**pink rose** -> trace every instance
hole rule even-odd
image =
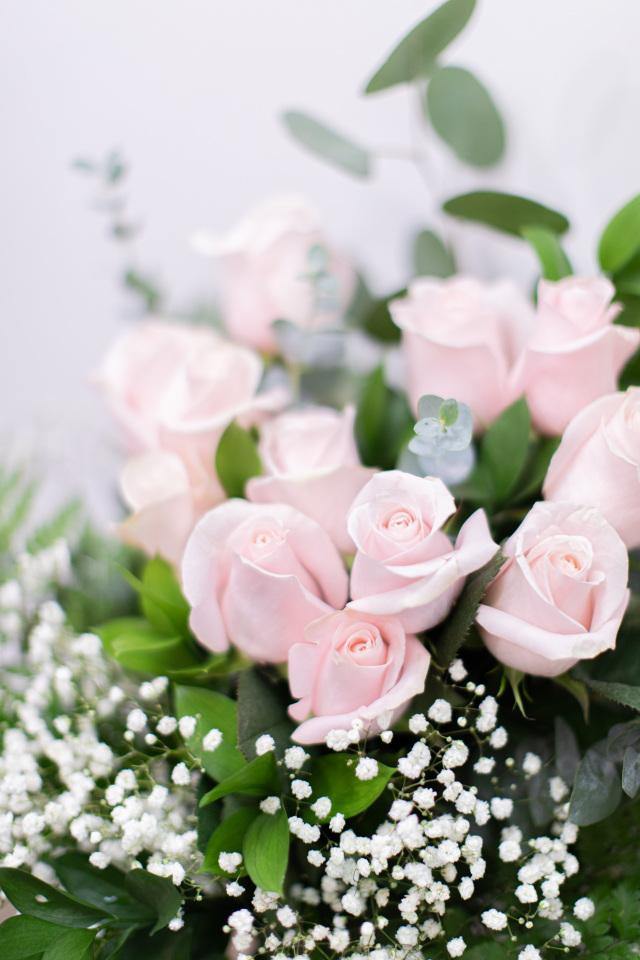
[[[581,659],[590,658],[615,647],[616,636],[629,599],[627,551],[617,533],[597,510],[564,502],[535,504],[503,549],[507,559],[479,607],[476,619],[485,643],[494,656],[506,665],[533,675],[555,676],[564,672]]]
[[[596,400],[574,418],[565,430],[559,447],[551,461],[544,484],[543,492],[547,500],[569,500],[598,508],[617,531],[630,549],[640,546],[640,388],[633,387],[624,392],[615,393]]]
[[[310,621],[345,603],[347,597],[348,579],[340,556],[327,535],[316,523],[289,506],[251,504],[244,500],[230,500],[209,512],[197,524],[187,543],[182,564],[183,589],[191,608],[190,624],[195,635],[204,646],[215,652],[224,652],[231,643],[257,662],[286,662],[289,647],[299,639]]]
[[[612,323],[622,307],[610,304],[616,290],[607,278],[568,278],[555,282],[541,281],[538,288],[538,304],[535,331],[527,347],[525,366],[526,395],[535,428],[545,434],[561,434],[571,419],[593,400],[616,389],[618,376],[623,366],[640,344],[640,331]]]
[[[408,296],[392,302],[390,308],[393,319],[403,332],[402,347],[408,374],[408,391],[415,411],[421,395],[428,394],[454,398],[470,407],[476,424],[483,429],[522,393],[521,374],[521,357],[533,312],[515,286],[508,282],[490,283],[463,277],[456,277],[447,280],[419,278],[410,285]]]
[[[348,516],[348,530],[358,549],[351,572],[351,609],[372,614],[396,615],[407,632],[418,632],[431,628],[446,618],[463,585],[465,577],[488,562],[498,549],[491,537],[484,511],[478,510],[463,524],[454,546],[442,528],[456,510],[454,499],[442,481],[433,477],[422,478],[396,470],[375,475],[356,497]]]
[[[320,406],[311,406],[281,414],[265,424],[261,433],[260,452],[266,476],[252,478],[247,485],[247,496],[251,501],[263,503],[286,502],[320,523],[343,552],[349,552],[354,548],[346,526],[347,512],[355,496],[375,471],[360,464],[353,431],[355,412],[351,405],[340,412]]]
[[[355,272],[347,260],[328,247],[316,213],[296,197],[281,197],[267,201],[250,213],[224,238],[207,242],[207,251],[214,254],[219,262],[223,316],[232,338],[260,350],[272,353],[278,350],[271,324],[276,320],[286,320],[309,330],[338,323],[355,289]]]
[[[289,681],[292,694],[299,701],[288,709],[292,718],[300,723],[291,738],[302,744],[322,742],[331,729],[350,729],[355,721],[361,721],[363,733],[374,734],[393,723],[402,713],[412,698],[423,691],[430,660],[429,654],[415,636],[406,635],[398,619],[362,614],[348,609],[328,614],[313,622],[306,629],[303,641],[292,645],[289,654]]]

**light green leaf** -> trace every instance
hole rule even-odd
[[[529,446],[530,416],[525,398],[521,398],[501,413],[487,431],[482,442],[480,458],[483,466],[487,469],[491,480],[495,500],[498,504],[505,502],[516,488],[526,462]]]
[[[360,394],[356,416],[355,431],[362,462],[368,466],[378,466],[385,470],[394,467],[402,447],[413,434],[413,417],[407,405],[406,398],[386,385],[382,365],[373,370],[364,381]]]
[[[157,631],[145,618],[121,618],[102,625],[96,631],[101,638],[107,653],[127,669],[155,676],[166,675],[172,671],[196,666],[199,662],[188,643],[181,636],[167,636]]]
[[[20,913],[66,927],[81,928],[89,926],[113,917],[112,912],[104,908],[99,909],[88,903],[54,888],[25,871],[6,867],[0,867],[0,889]]]
[[[432,75],[427,89],[425,106],[434,129],[461,160],[472,165],[482,167],[493,165],[502,157],[505,145],[505,132],[501,117],[489,93],[480,81],[468,70],[453,66],[438,67]]]
[[[640,248],[640,193],[631,200],[617,212],[604,229],[600,240],[598,252],[599,261],[603,270],[610,273],[614,273],[622,268]]]
[[[426,75],[433,69],[437,57],[455,38],[466,25],[475,8],[475,0],[447,0],[411,30],[391,52],[385,61],[368,82],[364,93],[371,94],[401,84],[408,83],[417,78]]]
[[[609,699],[635,710],[640,711],[640,687],[636,687],[623,683],[593,680],[585,675],[584,679],[588,686],[596,692]]]
[[[432,276],[445,278],[453,275],[456,270],[455,261],[452,253],[440,238],[432,230],[423,230],[416,236],[414,244],[414,269],[416,276]]]
[[[182,904],[182,898],[177,888],[169,878],[156,876],[143,869],[134,869],[125,875],[125,885],[128,892],[137,900],[153,910],[156,922],[151,931],[151,936],[166,926],[176,916]]]
[[[297,111],[289,111],[283,114],[283,122],[294,138],[306,149],[341,169],[357,177],[364,178],[368,177],[371,171],[371,159],[368,151],[351,140],[307,114]]]
[[[80,500],[72,500],[66,504],[49,520],[39,526],[30,536],[27,542],[27,550],[32,553],[45,549],[59,539],[68,537],[77,527],[83,512],[83,506]]]
[[[219,442],[215,457],[215,466],[218,477],[228,497],[243,497],[246,482],[251,478],[261,473],[262,467],[256,444],[251,434],[233,421],[225,430]]]
[[[572,268],[568,258],[559,241],[556,233],[544,227],[523,227],[522,234],[523,238],[528,242],[537,255],[540,263],[542,277],[548,280],[557,281],[572,274]]]
[[[451,614],[444,624],[440,632],[438,640],[438,661],[442,667],[448,666],[464,643],[475,619],[478,608],[485,594],[488,587],[498,573],[506,558],[498,550],[495,555],[484,567],[467,577],[465,585]]]
[[[222,781],[244,767],[246,762],[237,746],[237,707],[233,700],[215,691],[196,687],[177,685],[175,689],[175,704],[178,717],[189,715],[198,718],[194,735],[188,739],[187,744],[190,750],[202,763],[207,773],[215,780]],[[202,747],[203,737],[213,728],[221,730],[224,739],[214,752],[204,751]]]
[[[370,780],[364,781],[357,779],[355,772],[357,758],[349,754],[333,753],[313,760],[310,767],[312,787],[315,796],[327,796],[333,801],[330,816],[340,812],[347,818],[353,817],[367,809],[380,795],[394,773],[394,769],[380,762],[378,764],[378,774]]]
[[[256,757],[255,742],[258,737],[264,734],[268,734],[273,737],[276,747],[276,755],[281,756],[290,743],[290,736],[293,726],[288,717],[281,697],[271,682],[254,668],[243,672],[239,677],[237,698],[238,710],[238,746],[246,758],[250,760]]]
[[[543,227],[557,234],[562,234],[569,228],[569,222],[563,215],[530,199],[511,194],[494,191],[477,191],[451,198],[442,205],[445,212],[457,217],[486,225],[502,232],[517,236],[522,234],[523,229],[533,226]]]
[[[280,785],[277,773],[276,761],[273,751],[257,757],[233,774],[225,779],[214,788],[204,795],[200,802],[201,807],[206,806],[227,795],[236,794],[249,796],[264,797],[280,793]]]
[[[588,749],[577,771],[570,803],[569,820],[579,826],[587,826],[603,820],[617,808],[621,798],[621,788],[619,776],[616,766],[607,755],[605,742],[601,742]]]
[[[189,636],[188,622],[190,609],[185,599],[173,569],[166,561],[159,557],[154,557],[146,563],[142,576],[141,607],[146,618],[157,630],[171,636],[176,635]]]
[[[8,918],[0,924],[0,957],[4,960],[25,960],[29,958],[39,956],[60,937],[69,932],[69,927],[61,926],[30,916],[21,915]]]
[[[87,955],[89,950],[97,935],[97,931],[88,929],[69,929],[47,947],[41,960],[83,960]]]
[[[244,839],[248,829],[259,813],[257,807],[241,807],[221,822],[212,834],[207,845],[204,861],[203,872],[210,873],[220,876],[229,876],[219,865],[218,861],[220,853],[242,853]],[[239,872],[241,875],[247,872],[243,863]]]
[[[251,824],[247,830],[243,845],[243,855],[247,873],[255,885],[268,892],[282,893],[288,862],[290,837],[288,819],[285,811],[281,808],[275,815],[260,813]]]

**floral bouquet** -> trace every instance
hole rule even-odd
[[[222,238],[199,233],[194,242],[219,265],[220,311],[168,318],[151,280],[129,270],[125,278],[154,311],[116,341],[94,378],[121,428],[127,452],[119,486],[127,514],[112,540],[81,526],[76,504],[35,530],[24,524],[32,489],[21,470],[5,470],[0,478],[2,585],[0,589],[0,868],[2,960],[219,960],[422,960],[549,960],[561,953],[592,960],[624,960],[640,954],[640,812],[640,666],[633,552],[640,541],[640,196],[611,218],[599,242],[600,277],[575,276],[561,243],[566,217],[530,199],[485,189],[445,201],[444,212],[520,237],[538,256],[540,277],[532,298],[507,280],[489,282],[458,275],[451,247],[429,228],[415,240],[415,280],[387,297],[373,297],[347,257],[330,245],[314,212],[294,197],[267,202]],[[445,63],[446,49],[473,12],[474,0],[447,0],[403,39],[368,83],[367,94],[401,84],[415,87],[430,127],[459,160],[483,168],[500,159],[506,138],[491,95],[471,72]],[[284,123],[302,144],[357,177],[369,176],[375,155],[302,112],[289,112]],[[111,156],[105,168],[84,162],[116,191],[125,167]]]

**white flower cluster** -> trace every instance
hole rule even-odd
[[[19,559],[17,577],[0,587],[0,650],[4,662],[0,675],[0,699],[5,726],[0,735],[0,865],[26,869],[53,884],[56,877],[46,860],[51,852],[72,848],[86,852],[95,867],[103,868],[112,863],[125,869],[143,866],[180,884],[187,873],[194,874],[202,861],[196,844],[196,801],[192,784],[193,776],[184,763],[171,763],[167,749],[150,729],[147,702],[158,703],[168,685],[165,677],[147,682],[136,691],[104,656],[99,638],[92,634],[77,635],[66,626],[64,610],[51,597],[52,584],[68,577],[68,550],[61,544],[43,553]],[[214,750],[219,742],[219,731],[211,731],[207,747]],[[183,766],[187,771],[186,780],[174,775]]]
[[[305,779],[304,764],[310,757],[298,746],[286,752],[284,766],[290,770],[290,803],[297,812],[289,818],[290,833],[307,848],[306,859],[313,870],[288,889],[286,900],[256,889],[251,906],[232,911],[226,928],[241,958],[269,956],[277,960],[305,960],[313,955],[354,960],[420,960],[437,952],[451,958],[464,957],[468,944],[483,931],[487,939],[502,933],[513,957],[513,942],[522,960],[543,957],[544,948],[536,946],[536,918],[556,922],[556,933],[546,945],[557,951],[580,945],[580,933],[570,922],[572,911],[578,919],[588,917],[594,906],[586,897],[566,909],[561,898],[562,884],[578,870],[578,862],[569,848],[577,840],[577,828],[567,821],[567,803],[557,805],[551,835],[526,839],[513,822],[517,783],[497,776],[498,767],[507,777],[515,765],[511,758],[501,761],[492,755],[472,756],[476,748],[494,750],[506,746],[507,732],[498,725],[498,703],[472,682],[465,684],[470,698],[457,717],[448,701],[436,700],[425,714],[417,713],[408,719],[409,738],[387,789],[389,796],[388,811],[374,831],[364,834],[348,828],[345,818],[328,797],[314,795],[312,775]],[[359,740],[360,730],[329,732],[326,743],[332,750],[351,750],[354,785],[376,778],[380,765]],[[511,888],[495,890],[493,907],[485,905],[490,871],[481,829],[492,820],[500,833],[499,849],[491,855],[514,868]],[[469,917],[468,928],[453,936],[445,934],[447,910],[463,902]],[[520,781],[539,772],[538,758],[528,754]],[[273,797],[260,804],[265,813],[281,809]],[[461,681],[467,676],[463,664],[457,660],[453,671]],[[554,782],[549,789],[553,799],[567,796]],[[465,782],[470,769],[476,783]],[[307,816],[310,810],[324,825]],[[481,906],[473,913],[474,897]],[[477,774],[486,788],[477,786]]]

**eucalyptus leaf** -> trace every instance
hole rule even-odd
[[[531,226],[523,228],[522,233],[523,238],[529,243],[539,259],[542,277],[548,280],[557,281],[572,274],[572,268],[570,262],[559,241],[556,233],[544,227]]]
[[[530,199],[511,194],[494,191],[476,191],[449,199],[442,205],[445,211],[453,216],[485,225],[502,232],[520,237],[523,230],[531,226],[543,227],[556,234],[563,234],[569,228],[569,222],[563,215],[550,208]]]
[[[229,498],[244,496],[245,486],[248,480],[262,472],[262,466],[256,443],[249,431],[245,430],[233,421],[225,430],[218,444],[215,456],[215,465],[218,478]]]
[[[241,853],[246,832],[253,821],[259,814],[259,810],[254,806],[241,807],[222,821],[212,834],[207,845],[204,859],[203,872],[221,876],[230,877],[219,865],[219,857],[221,853]],[[246,870],[243,863],[239,872],[241,876]]]
[[[453,254],[438,235],[432,231],[427,229],[420,232],[415,238],[413,255],[415,276],[431,276],[445,278],[453,275],[456,270],[455,260]]]
[[[468,70],[454,66],[437,67],[433,73],[427,88],[425,106],[430,120],[436,132],[461,160],[472,165],[482,167],[493,165],[502,157],[505,145],[505,131],[501,117],[489,93],[480,81]]]
[[[449,665],[466,640],[475,619],[478,608],[490,584],[495,578],[505,560],[501,552],[497,551],[495,555],[484,567],[467,577],[465,585],[451,614],[440,631],[437,641],[437,659],[441,666],[445,667]]]
[[[604,271],[614,273],[622,268],[634,255],[640,248],[640,193],[622,207],[609,222],[602,233],[599,245],[598,254],[600,265]]]
[[[104,908],[97,908],[91,904],[61,891],[47,884],[25,871],[7,867],[0,867],[0,888],[16,909],[21,913],[65,927],[84,928],[108,919],[112,919],[114,915],[111,911]]]
[[[335,753],[315,758],[310,766],[311,778],[314,795],[329,797],[332,803],[330,816],[340,812],[347,818],[353,817],[367,809],[380,795],[395,772],[393,768],[379,762],[377,775],[372,779],[364,781],[358,779],[355,774],[357,758],[349,754]]]
[[[345,136],[308,114],[298,111],[289,111],[283,114],[283,122],[293,137],[306,149],[343,170],[359,178],[367,178],[371,171],[371,158],[368,151]]]
[[[243,844],[243,857],[248,875],[257,886],[268,892],[282,893],[288,862],[290,838],[288,819],[285,811],[281,809],[274,814],[260,813],[248,827]]]
[[[640,753],[633,745],[626,749],[623,759],[622,776],[622,790],[632,799],[634,800],[640,790]]]
[[[209,792],[205,794],[200,802],[200,806],[204,807],[227,795],[234,794],[250,796],[263,797],[279,793],[280,787],[275,758],[272,751],[257,757],[233,774],[225,779]]]
[[[572,784],[580,762],[580,752],[576,737],[572,729],[563,717],[557,716],[555,720],[555,765],[556,771],[568,784]]]
[[[456,37],[466,25],[475,8],[475,0],[447,0],[427,17],[416,25],[395,47],[381,66],[370,79],[365,89],[365,93],[370,94],[401,84],[408,83],[419,77],[427,75],[434,66],[438,56]]]
[[[193,716],[197,719],[196,729],[192,737],[187,740],[187,744],[192,753],[200,760],[207,773],[216,781],[222,781],[244,767],[246,762],[237,745],[237,707],[234,701],[216,691],[196,687],[177,685],[175,689],[175,705],[178,717]],[[222,741],[215,751],[205,751],[202,744],[203,738],[212,729],[219,729],[222,734]]]
[[[293,725],[288,718],[282,698],[273,684],[255,668],[243,672],[239,677],[237,698],[238,710],[238,746],[246,758],[250,760],[256,757],[255,742],[258,737],[264,734],[268,734],[274,738],[276,755],[280,757],[290,744],[290,734],[293,729]]]
[[[588,749],[577,771],[570,803],[569,820],[579,826],[586,826],[599,822],[614,812],[620,801],[622,794],[619,775],[615,764],[608,756],[605,742],[601,742]]]

